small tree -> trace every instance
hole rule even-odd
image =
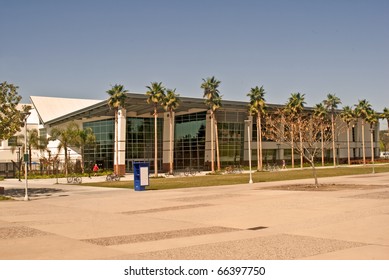
[[[18,87],[8,83],[4,82],[0,84],[0,141],[8,139],[14,135],[15,133],[20,131],[21,127],[23,127],[26,114],[28,113],[31,108],[30,106],[23,106],[21,110],[18,109],[18,105],[22,98],[17,92]]]
[[[93,132],[92,128],[88,127],[89,128],[83,129],[78,131],[78,140],[77,138],[76,146],[80,148],[81,160],[81,169],[83,173],[85,170],[84,152],[86,147],[91,147],[95,145],[96,141],[96,137],[94,133]]]
[[[59,142],[57,149],[58,149],[58,155],[62,149],[64,150],[65,164],[65,175],[67,176],[69,172],[69,167],[68,150],[71,146],[75,146],[78,140],[79,134],[78,135],[79,129],[79,128],[77,124],[73,122],[71,122],[65,127],[54,127],[51,131],[51,136],[49,140],[58,140]]]
[[[352,164],[351,163],[350,152],[350,128],[352,123],[356,120],[355,117],[354,110],[349,106],[344,106],[342,111],[340,114],[340,116],[344,123],[346,123],[347,133],[347,143],[348,161],[348,165]]]
[[[39,135],[39,133],[37,129],[32,129],[27,131],[27,148],[29,155],[29,167],[31,170],[32,166],[32,149],[37,149],[41,151],[42,152],[46,150],[48,142],[47,139]]]
[[[292,93],[288,100],[288,101],[284,109],[285,117],[288,117],[290,124],[291,139],[292,147],[292,168],[294,168],[294,141],[298,139],[300,147],[296,150],[300,152],[300,163],[300,167],[303,168],[303,154],[301,154],[303,152],[302,135],[301,125],[304,106],[306,104],[305,99],[305,94],[297,93]],[[299,137],[294,138],[296,125],[293,123],[297,122],[297,129]]]
[[[325,130],[327,126],[328,116],[327,110],[326,109],[322,103],[319,103],[318,105],[317,103],[314,109],[314,116],[318,119],[320,120],[320,127],[321,131],[320,136],[321,134],[321,156],[322,166],[326,165],[325,164],[325,152],[324,154],[325,149],[324,140],[324,136]]]
[[[299,128],[299,135],[290,133],[287,133],[292,130],[293,123],[290,119],[290,115],[285,110],[279,109],[275,113],[269,114],[266,125],[266,137],[271,140],[282,143],[285,143],[292,147],[293,143],[300,140],[300,144],[294,147],[306,160],[312,168],[315,185],[318,188],[318,180],[315,165],[315,160],[317,155],[321,149],[321,138],[327,144],[331,138],[331,133],[325,132],[329,130],[324,130],[324,135],[322,135],[321,123],[324,121],[313,114],[300,113]]]

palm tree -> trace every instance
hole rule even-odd
[[[250,92],[246,95],[250,98],[249,109],[250,112],[256,114],[257,118],[257,168],[258,172],[263,170],[263,166],[262,135],[262,125],[261,120],[263,116],[266,112],[266,105],[265,101],[266,101],[264,97],[265,93],[263,86],[262,85],[259,89],[257,85],[255,88],[251,88]]]
[[[41,152],[46,150],[48,142],[47,143],[47,139],[39,135],[39,133],[37,129],[30,129],[32,130],[28,130],[27,137],[27,148],[29,156],[29,165],[30,171],[32,168],[32,149],[37,149],[41,151]]]
[[[61,127],[54,127],[51,131],[51,136],[49,140],[58,140],[59,142],[58,146],[57,147],[58,151],[58,155],[62,149],[64,149],[65,163],[65,173],[67,177],[69,171],[68,168],[68,151],[69,147],[74,146],[75,146],[78,140],[78,134],[79,128],[77,124],[73,122],[70,122],[65,128]]]
[[[165,89],[162,84],[162,82],[156,83],[158,82],[152,82],[151,85],[146,87],[148,90],[146,93],[147,97],[148,95],[147,102],[149,104],[153,104],[154,110],[154,143],[155,141],[154,151],[155,155],[154,160],[154,176],[158,178],[158,142],[157,131],[158,105],[162,104],[163,101],[165,97]]]
[[[328,113],[326,109],[322,103],[318,103],[320,104],[316,104],[314,110],[314,116],[318,119],[320,124],[320,128],[321,132],[320,131],[321,137],[321,152],[322,166],[326,165],[325,164],[324,142],[325,125],[327,118]]]
[[[302,140],[302,133],[301,128],[302,114],[304,107],[305,103],[306,105],[305,98],[305,94],[297,93],[292,93],[290,97],[286,106],[287,110],[291,117],[291,121],[293,121],[293,119],[297,119],[298,130],[299,134],[300,148],[300,165],[302,169],[303,167],[303,159],[302,150],[303,152],[302,145],[303,145]],[[293,139],[294,133],[294,126],[292,123],[292,129],[291,133],[293,136],[291,137],[292,139],[292,168],[294,168],[294,146]]]
[[[203,98],[205,98],[205,103],[208,107],[210,111],[211,117],[211,171],[213,172],[215,171],[214,164],[214,128],[217,132],[217,125],[215,122],[215,111],[221,107],[221,100],[220,93],[218,87],[221,82],[214,77],[203,79],[203,84],[202,82],[201,87],[204,91]],[[218,167],[220,171],[220,161],[218,155]]]
[[[219,171],[221,170],[220,157],[219,149],[218,134],[218,125],[216,117],[214,118],[215,134],[216,153],[217,157],[217,170]],[[220,108],[222,107],[221,98],[220,96],[214,99],[214,103],[212,107],[212,110],[215,112]]]
[[[366,122],[369,123],[370,127],[371,137],[371,162],[373,165],[373,173],[375,173],[374,168],[374,137],[375,127],[379,120],[379,116],[374,110],[370,110],[366,118]]]
[[[82,172],[84,172],[85,163],[84,160],[84,153],[85,147],[91,146],[95,144],[96,142],[96,137],[94,133],[93,132],[92,128],[88,127],[88,128],[80,130],[79,129],[78,136],[78,140],[76,144],[80,149],[81,159],[81,164]]]
[[[348,161],[348,165],[351,165],[350,152],[350,127],[352,122],[355,121],[355,115],[353,109],[349,106],[344,106],[342,111],[340,114],[341,119],[346,123],[347,129],[347,147]]]
[[[331,114],[331,126],[332,140],[333,158],[333,162],[334,168],[336,165],[336,158],[335,139],[335,111],[338,107],[339,104],[341,104],[341,100],[334,94],[328,94],[327,97],[327,99],[323,101],[324,104],[327,110],[329,110]]]
[[[387,120],[388,132],[389,130],[389,110],[386,106],[383,110],[383,112],[380,116],[380,118],[385,119]]]
[[[365,166],[366,162],[365,141],[365,122],[369,114],[369,113],[372,109],[371,104],[365,99],[362,100],[359,100],[359,102],[360,103],[356,104],[355,113],[357,118],[361,118],[362,140],[362,141],[363,163]]]
[[[163,101],[163,105],[165,109],[165,110],[169,112],[169,121],[170,119],[169,126],[169,174],[173,174],[173,112],[178,108],[180,101],[179,94],[176,93],[175,90],[167,89],[166,91],[166,95]]]
[[[115,85],[110,88],[112,89],[110,89],[105,92],[109,94],[108,104],[111,110],[113,108],[115,112],[115,157],[114,172],[119,175],[122,175],[120,170],[119,169],[119,152],[118,141],[119,143],[118,134],[118,113],[119,109],[121,109],[125,106],[125,102],[127,95],[128,91],[124,89],[124,86],[119,84],[115,84]]]

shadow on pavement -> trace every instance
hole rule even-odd
[[[39,197],[50,196],[57,193],[66,192],[62,189],[52,188],[32,188],[28,189],[28,195],[31,197]],[[25,195],[25,189],[23,188],[15,188],[13,189],[6,189],[4,195],[16,198],[24,197]]]

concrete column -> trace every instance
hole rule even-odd
[[[116,131],[118,132],[118,135],[115,135],[115,144],[114,151],[115,149],[114,162],[114,171],[119,175],[124,175],[125,173],[125,165],[126,143],[126,108],[122,108],[118,110],[118,120],[117,125],[115,121],[115,125],[118,126]],[[116,141],[118,141],[118,151],[116,151]],[[116,156],[116,153],[118,153],[118,156]],[[115,161],[118,160],[118,162]]]
[[[248,165],[249,163],[249,158],[248,139],[248,128],[246,123],[245,122],[244,131],[244,150],[243,159],[244,165]],[[252,152],[254,146],[256,150],[256,142],[253,142],[252,136],[253,134],[253,118],[252,116],[248,116],[247,119],[250,120],[250,135],[251,149]],[[251,160],[253,160],[252,157]]]
[[[163,132],[163,164],[162,168],[164,172],[168,172],[170,168],[170,112],[166,112],[164,113]],[[173,162],[174,164],[174,139],[175,119],[175,114],[173,111],[172,134],[172,144],[173,158]],[[173,169],[174,169],[174,165],[173,164]]]

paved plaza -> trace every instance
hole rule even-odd
[[[129,181],[130,189],[114,189],[64,184],[64,179],[60,179],[60,184],[55,184],[55,180],[29,180],[31,201],[23,201],[24,182],[12,179],[0,182],[8,194],[15,196],[17,201],[0,201],[0,259],[16,260],[21,259],[77,260],[86,259],[264,259],[272,260],[307,259],[380,259],[389,260],[389,173],[322,178],[319,183],[359,184],[364,187],[334,191],[303,191],[271,190],[266,187],[287,184],[291,182],[261,183],[155,191],[136,192]],[[293,180],[293,184],[313,181],[309,180]],[[83,180],[98,181],[103,177]]]

